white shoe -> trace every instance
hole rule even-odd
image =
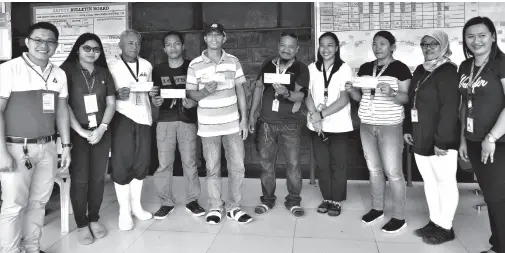
[[[143,209],[140,201],[141,197],[143,182],[143,180],[141,180],[133,179],[130,184],[131,210],[132,212],[135,217],[140,220],[143,221],[152,219],[153,217],[152,213],[149,212]]]
[[[124,231],[128,231],[133,229],[134,225],[133,220],[131,215],[130,200],[130,186],[128,185],[120,185],[116,183],[115,184],[115,188],[118,201],[119,205],[119,215],[118,224],[119,230]]]

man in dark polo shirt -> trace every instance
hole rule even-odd
[[[301,130],[305,121],[305,117],[301,112],[302,103],[307,96],[310,77],[308,67],[295,58],[299,48],[297,35],[290,33],[282,33],[278,45],[279,56],[265,62],[257,78],[256,87],[253,92],[253,102],[249,118],[249,129],[251,133],[258,131],[258,146],[261,158],[262,172],[260,177],[261,181],[263,196],[261,196],[261,204],[254,209],[257,214],[264,214],[274,207],[276,198],[275,193],[276,186],[275,167],[275,162],[279,144],[283,150],[286,160],[287,184],[288,194],[285,199],[285,206],[295,217],[303,216],[304,210],[300,205],[301,199],[300,195],[302,187],[302,176],[299,164]],[[261,107],[257,131],[255,114],[261,102]]]
[[[160,106],[156,137],[157,143],[159,166],[155,177],[155,181],[159,191],[161,206],[154,215],[155,219],[164,219],[174,210],[175,200],[172,189],[173,185],[173,168],[176,146],[179,147],[184,175],[187,180],[186,197],[185,206],[193,215],[198,216],[205,215],[205,210],[197,203],[201,190],[197,167],[197,114],[196,101],[185,97],[186,81],[187,72],[190,61],[183,58],[184,46],[184,39],[182,33],[172,31],[165,34],[163,40],[164,50],[168,57],[168,61],[155,66],[153,70],[152,79],[155,86],[160,87],[160,92],[165,98]],[[178,91],[182,95],[177,95]]]
[[[63,171],[70,165],[70,133],[67,98],[67,83],[66,76],[63,70],[49,62],[49,58],[54,54],[58,44],[59,33],[56,27],[49,23],[41,22],[28,27],[28,37],[24,40],[29,51],[21,56],[0,65],[0,178],[3,202],[0,213],[0,253],[40,253],[40,244],[41,232],[44,222],[45,206],[52,193],[57,166],[56,127],[60,135],[63,147],[61,158]]]

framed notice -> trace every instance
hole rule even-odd
[[[51,60],[54,64],[59,65],[66,59],[78,37],[85,32],[93,33],[99,36],[103,44],[107,60],[118,58],[121,52],[118,45],[120,33],[129,28],[129,16],[128,3],[93,3],[91,4],[59,5],[47,6],[32,6],[32,24],[43,21],[52,23],[57,27],[60,33],[59,40],[59,45],[54,55]]]
[[[0,60],[4,60],[4,61],[12,59],[12,44],[11,21],[11,3],[7,2],[0,2]]]

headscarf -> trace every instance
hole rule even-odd
[[[426,61],[423,64],[424,69],[427,71],[432,72],[437,68],[442,65],[449,62],[450,63],[455,64],[451,62],[450,57],[452,55],[452,51],[450,50],[450,46],[448,36],[444,31],[438,30],[434,30],[425,34],[422,38],[429,36],[435,39],[440,45],[441,49],[440,53],[436,58],[432,60]]]

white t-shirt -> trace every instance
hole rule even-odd
[[[131,92],[128,100],[116,100],[116,111],[124,115],[139,124],[148,125],[152,125],[152,118],[150,102],[150,98],[147,92]],[[121,59],[116,59],[109,62],[108,63],[109,70],[112,75],[115,82],[116,90],[125,87],[130,87],[132,83],[136,82],[134,77]],[[139,69],[138,78],[139,82],[150,82],[152,79],[152,65],[146,60],[139,57]],[[135,75],[137,66],[136,63],[127,63]]]
[[[351,108],[349,103],[346,106],[336,113],[326,116],[322,121],[322,129],[324,132],[337,133],[349,132],[353,130],[351,115]],[[328,99],[325,106],[329,106],[334,102],[340,98],[340,92],[345,90],[345,83],[352,80],[353,74],[351,67],[347,64],[343,63],[339,70],[333,74],[328,87]],[[311,63],[308,67],[310,74],[310,78],[309,89],[316,108],[320,104],[324,104],[324,77],[323,72],[317,69],[315,63]],[[308,120],[307,126],[310,130],[315,131],[311,123]],[[331,71],[331,67],[327,74],[328,79]]]

